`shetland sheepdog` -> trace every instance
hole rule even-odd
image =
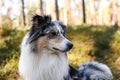
[[[86,64],[86,63],[81,67],[77,70],[70,66],[69,66],[67,53],[73,46],[72,42],[67,39],[66,36],[66,26],[60,21],[52,21],[50,16],[46,15],[42,16],[38,15],[35,15],[34,17],[33,15],[31,29],[27,32],[22,41],[21,46],[21,53],[19,63],[19,72],[21,77],[25,80],[94,80],[92,79],[98,80],[99,78],[93,75],[99,74],[97,76],[101,75],[106,76],[104,75],[108,74],[111,76],[112,76],[111,72],[107,66],[101,66],[105,64],[98,64],[98,67],[96,62],[95,65],[94,62],[89,62],[94,65]],[[90,67],[86,67],[86,66],[88,66]],[[92,74],[92,78],[91,76]],[[87,77],[84,77],[85,76]]]

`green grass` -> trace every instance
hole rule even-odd
[[[69,55],[69,60],[70,64],[76,67],[85,62],[94,60],[107,64],[111,69],[114,76],[114,80],[120,80],[120,62],[116,60],[119,58],[120,58],[120,29],[116,27],[98,26],[85,25],[81,25],[81,26],[68,27],[68,33],[67,37],[73,42],[74,46]],[[20,44],[23,37],[26,32],[27,31],[22,31],[7,25],[2,27],[2,31],[0,34],[0,80],[17,80],[19,79],[18,70],[18,64],[20,52]]]
[[[19,56],[20,50],[20,43],[24,34],[25,34],[25,31],[21,31],[14,28],[10,26],[6,25],[2,27],[2,32],[0,38],[0,80],[15,80],[19,77],[18,72],[18,68],[17,70]]]
[[[74,43],[74,47],[69,56],[70,64],[76,67],[77,66],[87,61],[91,61],[93,60],[101,62],[106,64],[110,67],[112,71],[114,76],[114,80],[120,80],[120,69],[119,71],[120,67],[120,62],[116,62],[119,57],[120,59],[120,29],[118,27],[114,27],[110,26],[112,27],[102,26],[97,26],[81,25],[83,26],[73,27],[69,27],[68,30],[68,38]]]

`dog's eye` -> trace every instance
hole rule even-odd
[[[51,32],[51,35],[56,36],[58,35],[58,32]]]

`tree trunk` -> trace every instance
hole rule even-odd
[[[0,37],[2,34],[2,15],[0,13]],[[0,11],[2,8],[3,1],[1,0],[0,3]]]
[[[44,1],[40,0],[40,14],[43,15],[44,14],[43,11],[43,2]]]
[[[64,0],[64,6],[63,10],[64,14],[63,12],[63,19],[65,20],[63,20],[65,25],[68,25],[68,15],[69,3],[71,1],[67,0]]]
[[[83,22],[86,23],[86,18],[85,7],[85,2],[86,1],[82,0],[83,12]]]
[[[118,8],[116,4],[117,2],[118,1],[111,0],[110,3],[110,10],[111,22],[112,25],[118,25],[117,17],[118,11],[118,9],[116,8]]]
[[[2,15],[0,13],[0,29],[1,31],[2,23]],[[0,3],[0,11],[2,8],[3,1],[1,0]]]
[[[22,11],[23,23],[24,27],[26,24],[26,18],[24,10],[25,6],[24,8],[24,0],[21,0],[22,4]]]
[[[56,11],[55,9],[56,13],[56,19],[59,20],[59,9],[58,4],[58,0],[55,0],[55,7]]]

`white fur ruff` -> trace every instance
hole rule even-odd
[[[44,54],[40,56],[36,53],[31,52],[30,47],[30,45],[25,43],[27,42],[28,39],[29,35],[30,34],[26,34],[26,35],[23,40],[21,46],[21,54],[19,64],[19,71],[20,75],[24,78],[22,79],[29,80],[64,80],[64,77],[68,75],[68,69],[69,69],[67,56],[66,55],[65,53],[60,53],[59,55],[55,54],[51,54],[53,53],[50,51],[44,50],[39,54]]]

